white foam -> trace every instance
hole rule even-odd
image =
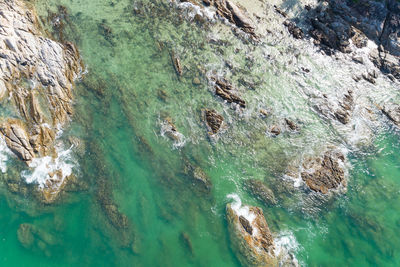
[[[161,130],[160,132],[161,136],[166,137],[166,134],[168,134],[172,135],[174,140],[173,147],[175,149],[182,147],[186,144],[186,138],[183,134],[179,132],[174,130],[172,125],[166,121],[165,121],[161,123]]]
[[[193,20],[196,15],[203,17],[210,21],[215,21],[215,12],[208,8],[198,6],[193,4],[189,2],[183,2],[181,3],[177,3],[178,8],[182,9],[186,11],[186,16],[189,20]]]
[[[39,188],[43,188],[46,186],[46,182],[49,181],[56,182],[55,186],[61,185],[65,178],[72,174],[72,171],[76,163],[75,162],[72,156],[72,146],[66,150],[62,150],[62,148],[56,149],[58,154],[58,158],[53,158],[49,156],[44,157],[40,158],[34,158],[29,165],[30,170],[25,170],[21,172],[21,176],[25,179],[27,183],[33,183],[38,184]],[[50,173],[58,171],[61,170],[62,174],[62,179],[57,179],[57,177],[52,178],[49,174]]]
[[[279,235],[275,238],[274,239],[274,254],[280,258],[280,264],[284,263],[290,260],[294,266],[299,266],[298,260],[294,257],[294,253],[295,253],[299,250],[300,246],[297,241],[295,237],[291,231],[283,231],[279,233]]]
[[[228,199],[232,199],[233,201],[231,204],[232,209],[234,210],[237,215],[238,216],[242,216],[247,219],[250,223],[251,224],[254,220],[256,217],[256,215],[250,211],[249,206],[243,205],[242,204],[240,197],[235,193],[231,193],[233,194],[228,194],[227,197]]]
[[[4,136],[0,135],[0,170],[3,174],[4,173],[7,171],[7,162],[9,158],[10,153],[12,153],[8,147],[7,146],[5,141]]]

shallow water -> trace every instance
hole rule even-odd
[[[343,87],[354,86],[351,76],[343,74],[358,66],[348,65],[320,56],[309,45],[297,43],[284,36],[279,40],[268,40],[261,45],[247,44],[230,33],[207,28],[181,18],[177,9],[165,1],[152,0],[132,1],[37,0],[35,4],[44,26],[55,38],[76,42],[88,70],[83,79],[77,83],[75,113],[71,125],[63,132],[63,140],[75,135],[84,141],[84,148],[75,150],[75,171],[81,183],[80,190],[66,194],[56,206],[37,205],[33,196],[11,194],[2,184],[0,198],[0,265],[8,266],[241,266],[230,246],[224,213],[229,194],[238,194],[243,203],[262,207],[268,223],[278,242],[286,244],[303,266],[398,266],[400,262],[400,238],[396,233],[400,228],[400,187],[399,132],[378,114],[374,125],[367,125],[362,118],[353,121],[355,130],[351,131],[331,124],[316,114],[307,96],[316,92],[331,92]],[[298,187],[283,177],[286,168],[307,154],[327,144],[339,146],[348,151],[351,165],[347,192],[328,199]],[[229,77],[247,101],[249,106],[245,111],[235,110],[212,95],[206,76],[214,72]],[[214,108],[225,117],[228,125],[218,140],[210,142],[200,114],[203,108]],[[243,182],[250,178],[264,180],[274,191],[279,204],[270,207],[253,197],[243,188]],[[203,169],[213,183],[211,193],[201,192],[183,172],[187,162]],[[380,103],[390,98],[398,98],[394,86],[382,78],[379,91],[367,84],[362,84],[366,100],[359,98],[362,103],[373,97]],[[287,116],[300,124],[301,132],[297,134],[284,133],[276,138],[269,136],[266,130]],[[105,199],[114,203],[128,217],[128,227],[118,228],[101,205]],[[26,249],[19,243],[17,232],[21,223],[30,223],[37,229],[33,245]],[[185,143],[181,146],[162,134],[162,121],[169,116],[184,137]],[[10,157],[4,178],[17,177],[24,167]],[[171,50],[180,57],[184,68],[183,78],[177,77],[170,58]],[[239,82],[242,77],[251,77],[259,84],[257,90],[249,90]],[[66,12],[61,15],[62,29],[51,14],[59,12],[58,5],[66,6]],[[258,115],[258,108],[270,108],[273,114],[264,121]],[[299,66],[310,67],[312,75],[298,73]],[[210,39],[224,39],[224,45],[215,45]],[[201,85],[192,85],[193,77],[201,79]],[[297,56],[299,49],[304,49],[302,56]],[[234,66],[227,71],[226,62]]]

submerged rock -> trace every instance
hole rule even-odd
[[[58,244],[58,242],[55,236],[47,231],[32,224],[24,223],[19,226],[17,232],[17,236],[18,240],[23,247],[27,249],[35,251],[39,251],[48,257],[51,256],[50,248]]]
[[[345,173],[343,163],[344,165],[345,158],[343,154],[339,151],[329,150],[322,157],[312,158],[306,159],[303,165],[303,170],[301,173],[301,178],[311,190],[325,194],[329,192],[328,190],[337,189],[341,186],[346,186]]]
[[[183,73],[183,70],[180,59],[175,53],[174,51],[171,51],[171,58],[174,68],[175,71],[178,77],[181,77]]]
[[[184,175],[188,177],[195,188],[199,191],[207,193],[211,192],[212,184],[209,177],[208,176],[200,167],[193,164],[188,161],[190,160],[185,160],[184,163],[184,169],[183,171]]]
[[[244,184],[246,188],[252,195],[261,200],[261,201],[267,205],[276,205],[277,203],[275,196],[272,190],[265,185],[262,181],[255,179],[249,179],[244,182]]]

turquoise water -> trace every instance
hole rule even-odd
[[[285,64],[281,58],[272,63],[261,60],[262,51],[236,39],[230,39],[221,50],[209,40],[208,26],[189,22],[178,16],[178,11],[166,2],[155,0],[131,1],[78,0],[46,1],[37,0],[35,4],[45,29],[56,38],[76,42],[88,71],[77,84],[75,114],[63,137],[76,136],[83,140],[84,146],[76,150],[78,184],[53,205],[41,205],[34,196],[10,193],[5,185],[1,185],[0,204],[0,265],[9,266],[240,266],[230,244],[224,212],[228,194],[237,193],[244,203],[262,207],[271,230],[277,236],[290,235],[295,237],[296,245],[293,251],[302,266],[398,266],[400,262],[400,238],[396,233],[400,228],[400,187],[399,132],[384,122],[370,145],[357,150],[351,148],[348,193],[326,198],[292,186],[293,182],[281,179],[287,167],[303,153],[326,143],[342,144],[340,134],[312,111],[297,85],[315,87],[322,91],[331,89],[319,80],[333,81],[334,77],[325,68],[317,66],[321,75],[302,79],[292,73],[294,66]],[[205,74],[215,70],[221,73],[228,58],[238,69],[227,74],[236,85],[244,74],[261,83],[259,91],[239,89],[250,105],[246,112],[235,111],[211,94]],[[201,109],[212,107],[225,116],[228,127],[217,142],[210,142],[201,117]],[[261,202],[244,189],[243,182],[248,179],[262,179],[274,192],[279,204],[272,206]],[[288,116],[295,120],[301,118],[301,133],[293,135],[284,133],[276,139],[268,136],[265,131],[281,117]],[[201,191],[184,172],[187,164],[200,167],[214,184],[210,193]],[[169,116],[187,142],[181,148],[161,134],[162,122]],[[18,239],[22,223],[33,229],[33,241],[25,248]],[[184,68],[183,76],[178,78],[171,62],[171,50],[180,57]],[[17,177],[22,165],[11,160],[5,179]],[[274,114],[265,121],[257,115],[257,109],[265,106],[274,108]],[[62,11],[58,5],[67,7],[61,14],[63,28],[54,26],[52,14]],[[266,49],[273,55],[285,51],[285,47],[272,43]],[[201,85],[192,84],[193,77],[199,77]],[[252,54],[256,60],[245,59],[244,54]],[[118,207],[118,211],[113,213],[106,206]],[[235,53],[235,46],[243,50]],[[312,61],[305,56],[302,61]]]

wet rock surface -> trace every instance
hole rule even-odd
[[[327,150],[322,157],[312,158],[306,159],[303,163],[303,170],[301,173],[301,178],[311,190],[325,194],[330,191],[328,190],[337,189],[341,186],[345,187],[346,185],[344,166],[345,157],[341,152],[333,150]]]
[[[285,21],[284,24],[287,28],[289,32],[294,38],[299,39],[303,39],[304,35],[303,30],[298,27],[297,27],[295,23],[290,21]]]
[[[39,30],[38,20],[34,12],[28,9],[22,1],[13,0],[11,1],[0,1],[1,16],[0,21],[0,80],[1,96],[0,101],[14,106],[19,113],[20,119],[6,119],[2,122],[1,131],[5,138],[8,147],[22,160],[29,164],[33,159],[48,156],[57,157],[54,144],[56,133],[69,119],[72,113],[74,81],[83,69],[78,51],[72,43],[66,42],[62,44],[45,37]],[[52,193],[57,195],[57,189],[52,187]],[[51,186],[56,184],[47,184],[46,187]],[[50,177],[55,175],[49,173]]]

